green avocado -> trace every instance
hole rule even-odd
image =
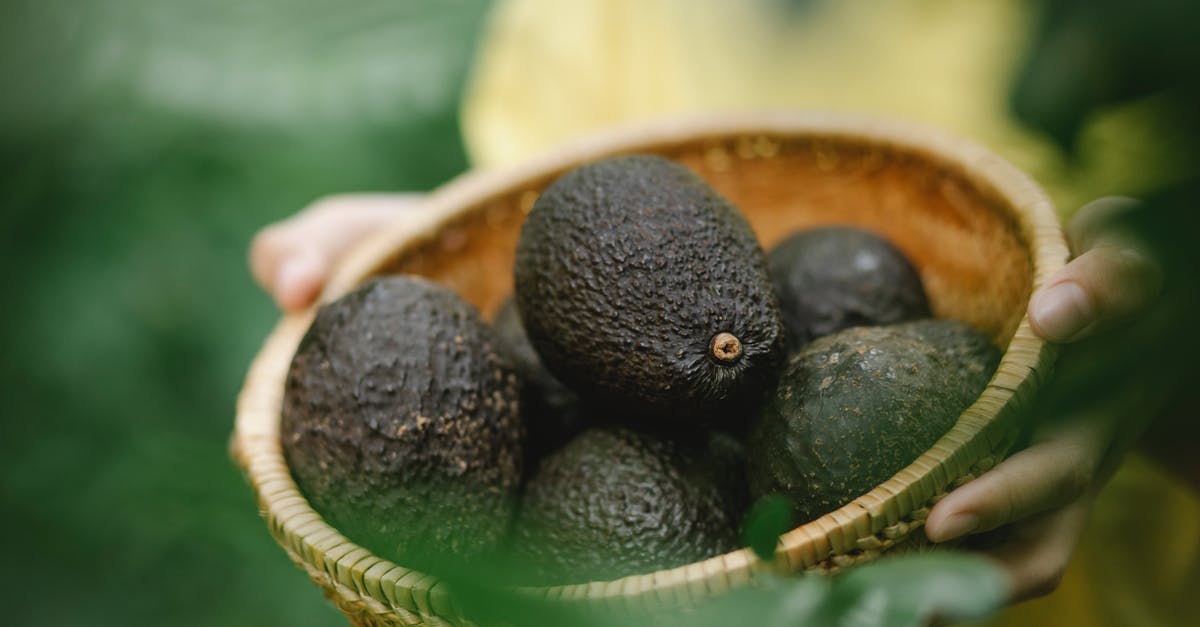
[[[474,308],[448,289],[417,278],[393,277],[373,281],[322,308],[299,345],[286,380],[281,423],[281,443],[290,470],[312,506],[349,539],[405,566],[435,570],[496,553],[508,534],[521,477],[523,427],[520,416],[517,374],[497,349],[497,340]]]
[[[544,459],[526,488],[514,534],[512,553],[514,564],[532,584],[564,584],[613,579],[683,565],[738,548],[737,526],[747,501],[742,465],[743,452],[736,440],[719,432],[686,442],[613,425],[585,430],[565,447]]]
[[[655,156],[631,156],[604,160],[567,172],[540,195],[521,230],[514,269],[517,304],[529,338],[549,370],[594,407],[604,407],[610,414],[686,424],[718,418],[734,430],[752,414],[784,356],[782,317],[766,269],[765,255],[742,214],[686,167]]]
[[[768,256],[769,272],[779,299],[788,336],[789,351],[794,352],[812,340],[854,326],[882,325],[924,318],[931,316],[927,297],[918,272],[904,254],[889,241],[873,232],[851,226],[830,226],[799,231],[776,246]]]
[[[814,341],[790,359],[748,442],[747,470],[754,498],[778,492],[790,496],[800,522],[810,521],[847,503],[885,481],[920,456],[953,426],[959,416],[981,393],[999,362],[999,352],[988,339],[965,323],[945,320],[924,320],[882,327],[854,327]]]
[[[526,446],[527,459],[539,459],[547,453],[560,447],[588,426],[589,418],[577,395],[547,371],[529,340],[522,324],[513,299],[504,300],[491,325],[500,341],[500,348],[515,367],[521,379],[521,403],[524,421],[528,431]]]

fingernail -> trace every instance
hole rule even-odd
[[[935,534],[931,534],[930,539],[935,542],[944,542],[970,533],[979,528],[980,520],[977,515],[970,513],[959,513],[952,515],[944,521],[940,528],[940,533]]]
[[[1087,326],[1091,322],[1092,310],[1090,301],[1081,286],[1071,280],[1051,286],[1037,293],[1034,298],[1030,308],[1030,320],[1040,335],[1051,341],[1058,342],[1068,341]]]

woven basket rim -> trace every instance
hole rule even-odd
[[[609,130],[574,141],[514,167],[467,172],[433,192],[420,210],[409,213],[355,249],[334,272],[319,302],[334,300],[377,272],[388,260],[434,237],[442,228],[492,196],[520,190],[523,183],[604,156],[714,138],[757,135],[846,140],[899,149],[957,169],[969,182],[1007,204],[1015,215],[1020,236],[1029,245],[1033,290],[1065,264],[1068,254],[1059,221],[1049,198],[1031,178],[980,145],[917,123],[831,112],[758,111],[656,120]],[[1035,335],[1026,316],[1021,320],[988,387],[936,444],[889,480],[837,510],[782,535],[775,565],[764,563],[746,548],[684,566],[610,581],[530,589],[547,597],[603,601],[683,589],[687,595],[707,596],[752,579],[757,572],[785,568],[790,571],[836,567],[839,557],[857,555],[871,558],[880,545],[920,527],[928,504],[952,485],[988,468],[1013,442],[1012,420],[1049,372],[1056,350]],[[253,361],[240,394],[230,450],[252,485],[273,536],[323,586],[381,613],[396,612],[436,623],[440,617],[464,621],[436,580],[376,556],[345,538],[312,510],[292,479],[279,446],[278,429],[284,379],[295,349],[315,313],[316,305],[307,311],[283,316]]]

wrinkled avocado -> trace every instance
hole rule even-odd
[[[944,320],[925,320],[882,327],[854,327],[814,341],[791,358],[749,439],[747,469],[753,497],[779,492],[791,497],[800,522],[810,521],[845,504],[875,487],[915,460],[952,427],[961,413],[980,395],[998,364],[999,352],[986,337],[964,323]]]
[[[522,324],[513,299],[509,298],[504,302],[494,318],[492,325],[500,341],[500,348],[514,365],[521,379],[521,403],[523,416],[528,432],[525,448],[528,459],[539,459],[545,454],[560,447],[586,427],[588,420],[576,394],[561,383],[545,368],[529,340]]]
[[[889,324],[930,317],[930,308],[919,274],[904,254],[886,239],[872,232],[850,226],[832,226],[799,231],[779,244],[768,255],[769,272],[779,299],[788,336],[788,350],[793,353],[812,340],[849,327]]]
[[[737,524],[746,505],[741,449],[736,440],[722,434],[688,443],[620,427],[592,427],[544,460],[526,488],[514,535],[513,562],[536,584],[561,584],[607,580],[679,566],[732,550],[738,547]]]
[[[752,413],[783,358],[783,326],[776,298],[767,274],[764,254],[742,214],[686,167],[655,156],[631,156],[600,161],[566,173],[540,195],[523,227],[515,255],[516,302],[530,340],[550,371],[593,406],[603,406],[615,415],[688,423],[721,417],[734,429]]]
[[[522,439],[517,375],[497,350],[497,339],[472,307],[448,289],[420,279],[397,277],[375,280],[319,310],[296,353],[287,376],[281,423],[281,441],[288,466],[313,507],[348,538],[406,566],[435,569],[465,562],[496,551],[509,530],[521,475]]]

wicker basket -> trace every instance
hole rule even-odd
[[[1012,445],[1019,430],[1018,419],[1049,372],[1055,351],[1032,334],[1025,312],[1031,289],[1064,264],[1068,254],[1052,204],[1034,182],[1004,161],[978,146],[927,129],[904,124],[834,114],[774,113],[677,120],[600,134],[515,168],[466,174],[438,190],[421,209],[405,216],[354,251],[331,280],[321,299],[331,301],[375,274],[412,273],[442,281],[490,316],[511,290],[513,255],[521,224],[539,192],[567,168],[617,153],[655,153],[686,163],[743,210],[766,248],[799,227],[831,223],[859,224],[881,232],[903,249],[919,268],[936,316],[969,321],[1007,349],[989,386],[949,432],[915,462],[854,502],[783,535],[772,569],[831,571],[873,559],[883,552],[916,540],[930,505],[946,491],[994,465]],[[239,399],[233,452],[253,486],[273,536],[354,623],[366,625],[462,624],[466,622],[436,579],[380,558],[349,541],[311,509],[290,476],[280,449],[278,430],[283,384],[293,353],[312,317],[312,312],[283,318],[253,363]],[[612,581],[540,589],[548,598],[575,599],[615,609],[638,608],[650,600],[684,605],[744,585],[767,566],[746,549],[681,567]]]

